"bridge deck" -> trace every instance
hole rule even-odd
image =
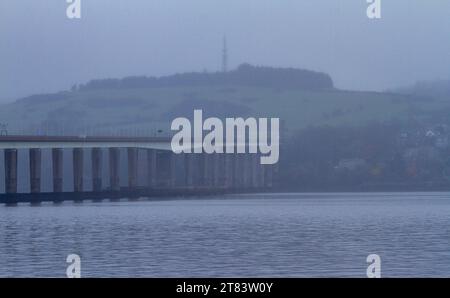
[[[66,148],[135,148],[150,149],[171,150],[171,139],[167,137],[125,137],[103,136],[20,136],[16,136],[0,136],[0,149],[29,149],[34,148],[38,149],[59,148],[63,149]]]

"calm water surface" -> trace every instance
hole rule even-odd
[[[0,276],[65,277],[67,255],[75,253],[81,255],[81,269],[83,277],[177,277],[181,276],[216,277],[226,276],[253,277],[343,277],[348,276],[365,277],[367,265],[366,257],[374,252],[382,257],[382,276],[431,276],[450,277],[450,193],[389,193],[341,194],[287,194],[243,195],[209,199],[121,202],[45,204],[38,206],[20,205],[16,207],[0,206]]]

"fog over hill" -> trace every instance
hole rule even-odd
[[[397,93],[415,95],[420,96],[424,96],[437,99],[439,98],[446,99],[450,100],[450,80],[436,80],[432,81],[420,81],[413,85],[394,89],[392,91]]]
[[[117,1],[103,0],[83,1],[83,15],[80,21],[69,20],[66,16],[67,1],[5,0],[0,2],[0,56],[2,60],[0,71],[0,103],[33,94],[51,93],[68,88],[75,83],[97,78],[121,78],[133,75],[159,76],[205,69],[212,71],[221,69],[222,38],[227,35],[230,70],[245,61],[255,65],[271,65],[319,70],[331,74],[335,86],[343,89],[380,91],[422,80],[438,78],[450,79],[448,68],[450,61],[450,17],[450,1],[399,0],[383,2],[383,20],[373,21],[366,17],[367,2],[362,0],[296,0],[272,1],[250,0],[211,1],[207,0],[182,1],[176,0],[152,1],[147,0]]]
[[[237,68],[228,72],[198,72],[177,74],[159,77],[132,76],[121,79],[95,79],[82,84],[76,84],[69,90],[51,94],[32,95],[2,106],[0,113],[1,122],[8,123],[9,133],[56,134],[145,134],[170,133],[170,122],[177,117],[192,117],[193,109],[203,109],[205,117],[213,116],[222,118],[229,117],[278,117],[285,125],[285,131],[293,131],[309,126],[336,125],[362,125],[375,121],[381,122],[393,120],[400,121],[422,115],[423,108],[444,110],[448,103],[429,100],[420,93],[398,91],[383,93],[377,92],[343,91],[335,88],[331,76],[327,74],[303,69],[256,66],[242,64]]]

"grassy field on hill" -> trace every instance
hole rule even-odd
[[[279,117],[289,130],[297,130],[312,125],[360,125],[372,121],[383,121],[393,119],[403,120],[426,111],[432,111],[450,107],[450,101],[442,100],[438,101],[390,93],[360,92],[332,90],[320,90],[310,91],[274,88],[237,86],[223,85],[225,86],[166,87],[62,92],[57,94],[33,96],[10,104],[0,106],[0,122],[8,123],[9,132],[20,131],[28,132],[39,131],[47,131],[51,133],[80,133],[84,131],[88,133],[154,133],[158,130],[169,131],[171,119],[179,116],[192,117],[193,109],[200,108],[204,110],[205,117],[212,116],[224,118],[241,116],[270,117]]]

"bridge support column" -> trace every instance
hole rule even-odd
[[[261,173],[260,165],[259,160],[259,155],[257,154],[251,154],[251,158],[252,174],[252,187],[256,189],[257,188],[259,187],[259,176]]]
[[[234,176],[234,185],[236,189],[239,189],[243,187],[243,174],[244,169],[243,158],[243,154],[236,154],[238,153],[234,154],[235,162],[235,166],[234,171],[235,169]]]
[[[169,170],[168,183],[169,187],[174,188],[176,185],[176,162],[176,156],[171,150],[168,154],[168,162]]]
[[[214,164],[215,158],[214,160],[215,153],[211,154],[205,154],[204,169],[204,185],[209,188],[212,188],[214,185]]]
[[[264,187],[267,189],[269,189],[273,187],[273,172],[274,166],[272,165],[265,165],[264,176]]]
[[[119,148],[109,148],[109,162],[110,182],[110,187],[112,191],[119,191],[120,189],[120,183],[119,168],[120,156],[120,152]]]
[[[5,149],[4,151],[5,165],[5,192],[8,194],[12,194],[17,193],[17,149]]]
[[[63,149],[55,148],[56,149],[52,149],[52,160],[53,182],[53,192],[55,193],[59,193],[63,192]]]
[[[192,170],[193,178],[193,186],[196,187],[201,187],[203,184],[203,169],[202,167],[203,163],[202,158],[202,154],[196,153],[197,154],[193,154],[192,158],[193,158]]]
[[[203,187],[207,185],[207,176],[206,178],[207,172],[207,154],[203,153],[197,155],[197,160],[198,180],[198,185],[201,187]]]
[[[156,150],[154,149],[148,149],[147,152],[148,175],[148,186],[150,189],[155,188],[156,182]]]
[[[259,169],[258,182],[258,186],[263,189],[265,189],[265,181],[266,165],[259,164]],[[258,158],[258,162],[260,162],[260,155]]]
[[[174,187],[175,185],[175,160],[174,153],[170,152],[162,151],[159,155],[160,162],[156,169],[158,173],[165,172],[165,178],[163,178],[163,184],[167,187]]]
[[[234,175],[230,172],[231,168],[230,169],[231,163],[231,159],[230,159],[232,155],[231,153],[227,153],[226,148],[227,150],[226,144],[222,149],[222,153],[217,153],[216,164],[217,162],[217,176],[218,174],[217,180],[218,184],[216,185],[220,188],[223,188],[228,189],[231,184],[231,180]]]
[[[187,188],[190,188],[194,186],[194,154],[189,154],[185,153],[184,155],[184,159],[185,179],[185,183]]]
[[[213,178],[213,186],[215,187],[219,187],[220,185],[220,177],[221,173],[220,160],[220,155],[222,155],[218,153],[214,153],[212,156],[213,162],[212,160],[213,166],[212,164]]]
[[[234,169],[233,154],[222,154],[224,159],[224,176],[225,182],[224,180],[224,185],[226,189],[230,189],[233,188],[234,180]]]
[[[83,190],[83,154],[84,152],[82,148],[74,148],[73,151],[73,167],[74,187],[74,192],[82,192]]]
[[[218,188],[222,187],[223,185],[224,178],[223,167],[223,155],[225,154],[220,154],[216,153],[215,155],[214,153],[214,186]]]
[[[244,161],[243,178],[244,184],[244,188],[248,189],[251,188],[252,188],[252,181],[253,183],[252,176],[253,172],[252,155],[247,153],[243,155]]]
[[[128,186],[130,189],[138,187],[137,186],[137,182],[138,170],[137,166],[138,162],[138,152],[137,148],[129,148],[127,149],[128,157]]]
[[[272,188],[278,186],[280,182],[279,181],[279,167],[280,163],[279,162],[273,165],[272,166]]]
[[[157,175],[156,180],[158,187],[173,187],[175,183],[175,177],[173,168],[174,162],[173,153],[164,151],[156,151],[156,171]]]
[[[103,153],[101,148],[94,148],[93,147],[91,156],[92,166],[92,179],[93,191],[96,192],[100,192],[102,189],[102,171],[103,157],[102,153]]]
[[[41,190],[41,150],[36,148],[34,148],[29,150],[29,164],[30,170],[29,168],[30,174],[30,192],[33,193],[39,193]]]

